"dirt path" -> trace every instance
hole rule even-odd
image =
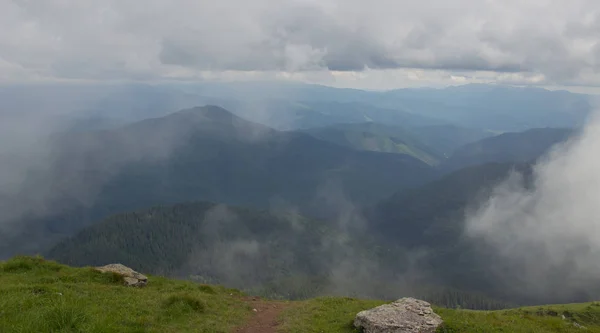
[[[262,300],[257,297],[248,297],[243,299],[253,308],[254,313],[253,314],[244,325],[233,331],[236,333],[277,333],[278,323],[279,325],[278,318],[282,311],[290,305],[284,302]]]

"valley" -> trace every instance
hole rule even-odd
[[[0,319],[0,333],[562,333],[600,331],[600,9],[592,0],[551,1],[447,0],[414,1],[270,0],[241,1],[137,0],[0,0]]]
[[[6,259],[18,254],[38,254],[74,267],[97,266],[116,261],[146,273],[205,284],[221,284],[245,293],[283,302],[291,300],[316,312],[319,302],[339,301],[321,297],[347,297],[388,301],[407,296],[424,299],[439,307],[497,311],[522,305],[582,302],[600,298],[600,289],[589,283],[567,288],[559,295],[528,293],[511,287],[506,275],[498,273],[498,267],[510,267],[514,262],[500,255],[492,245],[470,235],[466,221],[470,209],[492,196],[506,180],[518,174],[516,185],[527,191],[535,191],[539,164],[549,153],[581,136],[578,128],[534,128],[519,132],[499,132],[406,113],[358,102],[312,101],[289,108],[289,103],[273,104],[259,117],[230,100],[235,113],[216,105],[199,106],[172,112],[157,112],[160,116],[100,128],[79,127],[75,130],[62,128],[34,145],[41,155],[16,154],[15,166],[31,161],[18,191],[4,192],[4,231],[0,233],[0,255]],[[559,277],[546,279],[547,286],[558,287],[563,280]],[[275,112],[279,107],[288,108],[282,113]]]

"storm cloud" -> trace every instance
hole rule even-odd
[[[512,82],[529,82],[528,78],[535,77],[534,83],[600,85],[600,12],[596,3],[589,0],[559,1],[543,0],[523,1],[437,0],[424,2],[379,0],[374,1],[306,0],[209,1],[157,0],[57,1],[0,0],[0,14],[4,27],[0,33],[0,81],[53,79],[114,80],[142,80],[196,78],[228,73],[280,72],[284,73],[390,71],[401,69],[437,70],[470,79],[465,73],[490,72],[497,74],[496,80],[502,82],[508,76]]]

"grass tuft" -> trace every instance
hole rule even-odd
[[[48,332],[70,332],[74,333],[79,332],[84,332],[84,326],[88,320],[88,317],[81,307],[69,304],[65,304],[61,302],[61,303],[54,306],[47,310],[42,316],[43,324],[39,325],[46,328]]]
[[[26,272],[34,270],[47,271],[52,271],[57,272],[61,270],[64,266],[57,263],[53,261],[48,261],[39,256],[34,257],[22,256],[17,256],[10,260],[3,263],[0,268],[3,272],[9,273],[13,273]]]
[[[217,294],[217,292],[212,286],[208,285],[201,285],[197,288],[202,292],[208,294],[213,294],[211,295]]]
[[[172,295],[165,299],[162,304],[163,308],[171,312],[180,313],[196,312],[203,313],[206,309],[206,304],[201,300],[193,296],[186,294],[179,295]]]
[[[40,285],[36,285],[31,288],[31,292],[35,295],[41,295],[46,294],[50,291],[48,287],[46,286]]]

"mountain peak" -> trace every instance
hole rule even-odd
[[[238,117],[234,115],[234,114],[227,110],[219,106],[213,105],[207,105],[203,106],[198,106],[191,108],[181,110],[173,113],[168,116],[174,117],[178,117],[182,116],[189,117],[200,117],[207,118],[211,120],[231,120]]]

